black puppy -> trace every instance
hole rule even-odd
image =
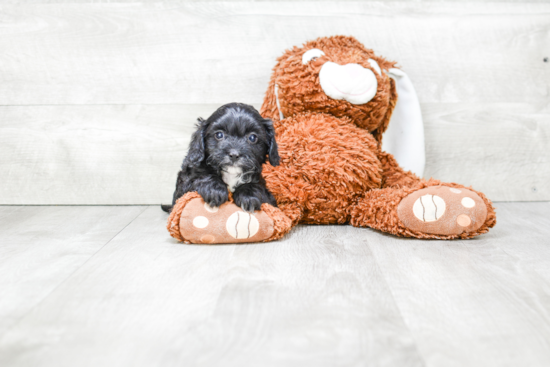
[[[228,201],[228,190],[233,192],[234,203],[249,212],[260,209],[261,204],[266,203],[276,206],[276,201],[265,185],[265,181],[261,175],[262,167],[268,155],[270,164],[276,166],[280,163],[273,125],[271,120],[262,118],[258,111],[252,106],[240,103],[230,103],[219,108],[206,120],[199,118],[196,131],[192,136],[188,153],[183,162],[181,170],[178,174],[172,205],[162,205],[162,209],[167,212],[171,212],[174,204],[184,194],[191,191],[197,191],[211,207],[217,207]]]

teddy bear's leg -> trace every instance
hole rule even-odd
[[[286,203],[282,203],[278,204],[279,209],[291,220],[292,226],[295,226],[299,222],[303,215],[303,211],[302,207],[298,204],[296,203],[288,202]]]
[[[274,167],[269,165],[264,168],[263,174],[266,180],[266,185],[269,190],[274,196],[277,201],[278,208],[289,218],[294,226],[302,219],[305,211],[305,203],[307,200],[307,187],[308,183],[302,179],[301,175],[293,171],[291,167],[281,165]]]
[[[410,187],[410,188],[419,186],[424,180],[420,178],[412,172],[403,170],[391,154],[384,152],[379,152],[377,155],[380,162],[383,173],[382,174],[382,188],[391,187],[395,188]]]
[[[417,182],[414,188],[405,187],[401,188],[391,187],[369,191],[350,210],[350,223],[355,226],[366,226],[399,236],[421,238],[445,239],[470,238],[487,232],[496,222],[496,216],[493,206],[484,194],[457,184],[445,183],[435,180]]]
[[[261,210],[252,213],[246,212],[234,204],[232,199],[219,207],[213,208],[206,204],[200,195],[195,192],[189,192],[178,199],[168,219],[167,229],[174,238],[187,243],[235,243],[269,241],[279,239],[291,229],[292,221],[279,209],[265,203],[261,205]]]

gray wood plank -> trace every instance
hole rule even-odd
[[[406,240],[380,234],[369,240],[369,244],[391,289],[397,304],[413,334],[421,354],[428,366],[548,366],[550,362],[550,280],[548,246],[550,207],[547,203],[497,203],[499,222],[490,234],[467,241],[454,241],[450,242]]]
[[[5,177],[0,189],[0,204],[154,204],[170,202],[175,183],[176,174],[187,150],[189,139],[198,116],[208,117],[218,106],[214,104],[200,105],[50,106],[22,106],[0,107],[0,177]],[[550,200],[550,112],[547,107],[531,104],[422,104],[426,135],[427,162],[425,176],[470,185],[484,192],[494,201],[511,200]]]
[[[178,244],[168,236],[164,227],[166,217],[157,207],[150,207],[19,323],[0,343],[0,365],[19,366],[218,366],[342,366],[375,365],[416,366],[423,365],[413,340],[402,320],[368,245],[370,234],[345,226],[299,227],[286,240],[264,244],[207,246]]]
[[[487,236],[486,240],[491,242],[497,247],[512,257],[514,262],[522,268],[528,269],[537,273],[548,282],[550,279],[550,202],[542,203],[496,203],[498,218],[498,232],[490,232]],[[550,316],[550,303],[547,303],[548,311]],[[500,238],[507,239],[502,241],[498,240]]]
[[[426,178],[433,177],[448,182],[456,182],[473,187],[486,193],[492,201],[537,201],[550,200],[550,105],[504,104],[423,104],[422,109],[425,123],[426,167],[424,174]]]
[[[192,2],[213,2],[217,3],[221,0],[138,0],[3,0],[7,4],[88,4],[131,3],[145,3],[149,4],[160,3],[169,3],[173,5]],[[445,2],[449,3],[458,2],[465,2],[465,0],[403,0],[399,1],[389,0],[385,2],[389,2],[408,3],[406,2],[421,3]],[[223,2],[233,2],[237,3],[250,2],[287,2],[290,0],[223,0]],[[498,0],[499,3],[513,3],[522,2],[525,0]],[[529,3],[547,2],[549,0],[529,0]],[[477,0],[477,2],[495,2],[495,0]],[[380,0],[359,0],[365,2],[376,2]],[[317,2],[329,2],[335,0],[317,0]],[[295,0],[296,2],[303,0]],[[302,2],[308,2],[307,0]]]
[[[75,271],[87,261],[140,213],[145,208],[139,207],[0,207],[0,338],[22,318],[42,301]]]
[[[262,101],[275,59],[286,49],[322,35],[346,34],[353,35],[383,56],[397,61],[411,77],[422,102],[471,103],[509,102],[547,103],[550,84],[550,64],[543,62],[550,45],[550,3],[534,2],[431,2],[428,7],[422,2],[368,2],[282,2],[193,2],[58,4],[22,4],[1,6],[0,61],[0,102],[6,105],[66,104],[223,103],[231,101],[258,103]]]
[[[192,106],[154,106],[133,105],[129,106],[59,106],[8,107],[0,108],[0,152],[0,175],[6,179],[0,187],[1,204],[151,204],[171,201],[177,174],[185,153],[198,116],[208,117],[215,107]]]

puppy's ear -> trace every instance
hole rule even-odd
[[[207,121],[199,117],[197,125],[197,130],[193,133],[189,147],[188,153],[183,162],[182,169],[191,168],[199,166],[203,162],[205,158],[205,148],[204,137],[207,126],[208,126]]]
[[[268,153],[269,163],[273,166],[278,166],[280,161],[280,157],[279,156],[277,143],[275,139],[275,133],[271,119],[264,119],[263,123],[267,138],[267,142],[269,146],[268,149]]]

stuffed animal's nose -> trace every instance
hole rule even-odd
[[[319,76],[320,83],[323,90],[328,97],[339,100],[345,100],[353,104],[364,104],[370,101],[375,95],[377,91],[377,80],[373,71],[358,64],[353,63],[344,65],[339,65],[333,62],[326,62],[322,67]]]
[[[228,154],[229,156],[232,160],[236,160],[238,159],[240,155],[238,151],[234,149],[231,149]]]
[[[362,73],[364,69],[361,65],[355,64],[348,64],[343,66],[343,68],[349,77],[350,78],[354,79],[362,76]]]

